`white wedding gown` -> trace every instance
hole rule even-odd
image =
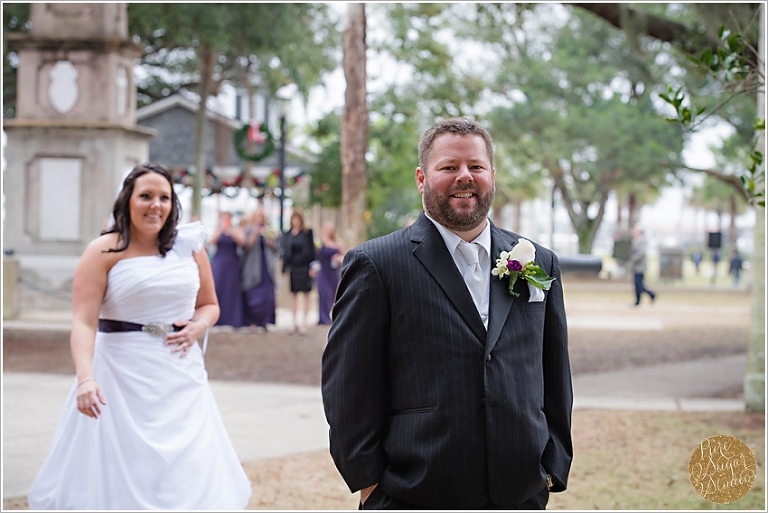
[[[202,351],[197,343],[184,359],[164,344],[162,338],[140,332],[98,333],[96,337],[92,370],[107,402],[98,419],[89,418],[76,409],[76,379],[67,399],[53,438],[51,451],[30,489],[28,500],[31,509],[209,509],[220,510],[245,509],[251,495],[251,485],[237,457],[223,424],[208,381]],[[99,317],[138,323],[172,322],[193,317],[200,273],[191,252],[202,249],[205,237],[203,227],[198,223],[179,226],[173,249],[165,257],[147,256],[122,259],[109,271],[107,289]]]

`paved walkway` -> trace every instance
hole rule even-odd
[[[211,386],[225,425],[238,455],[243,462],[323,449],[328,447],[328,429],[324,415],[319,387],[244,382],[211,381]],[[25,495],[48,453],[57,421],[75,377],[53,374],[8,372],[3,375],[3,498]]]
[[[743,411],[745,407],[743,400],[721,399],[716,395],[741,387],[747,368],[747,353],[729,356],[647,366],[599,373],[575,375],[573,379],[574,408],[601,408],[675,411]]]
[[[666,364],[574,376],[574,408],[599,408],[696,411],[744,411],[744,401],[714,398],[720,393],[741,386],[746,369],[746,354]],[[241,461],[249,461],[323,449],[329,446],[319,387],[245,382],[212,381],[211,385],[225,424]],[[49,450],[54,430],[66,397],[74,377],[50,374],[8,372],[3,374],[3,498],[25,495]],[[69,320],[52,318],[45,321],[40,319],[6,322],[5,327],[39,329],[58,329]],[[288,312],[278,311],[278,330],[288,326]],[[590,319],[580,320],[569,318],[569,322],[592,324]]]

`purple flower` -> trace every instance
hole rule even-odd
[[[517,271],[521,271],[523,268],[522,264],[517,260],[509,260],[507,264],[507,268],[511,271],[513,272]]]

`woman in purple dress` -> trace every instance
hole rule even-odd
[[[317,254],[321,266],[317,279],[317,285],[319,304],[319,325],[331,325],[331,313],[340,277],[339,271],[343,257],[343,251],[335,236],[335,229],[332,223],[327,222],[322,225],[320,234],[321,246]]]
[[[267,331],[267,324],[276,324],[275,270],[277,258],[275,238],[265,227],[265,216],[263,210],[257,209],[252,215],[250,223],[246,226],[244,234],[245,239],[240,269],[243,303],[243,326],[255,326],[263,331]]]
[[[232,226],[230,212],[219,212],[219,224],[216,228],[210,241],[217,248],[211,262],[216,292],[220,306],[221,313],[216,325],[225,325],[235,328],[243,326],[243,308],[241,294],[241,282],[239,268],[239,257],[237,253],[237,247],[243,243],[243,233],[241,228]]]

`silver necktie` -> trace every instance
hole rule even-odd
[[[482,298],[485,291],[485,283],[478,257],[478,252],[482,247],[478,245],[463,242],[458,245],[459,250],[469,264],[466,269],[463,276],[466,284],[470,292],[478,312],[481,312]]]

